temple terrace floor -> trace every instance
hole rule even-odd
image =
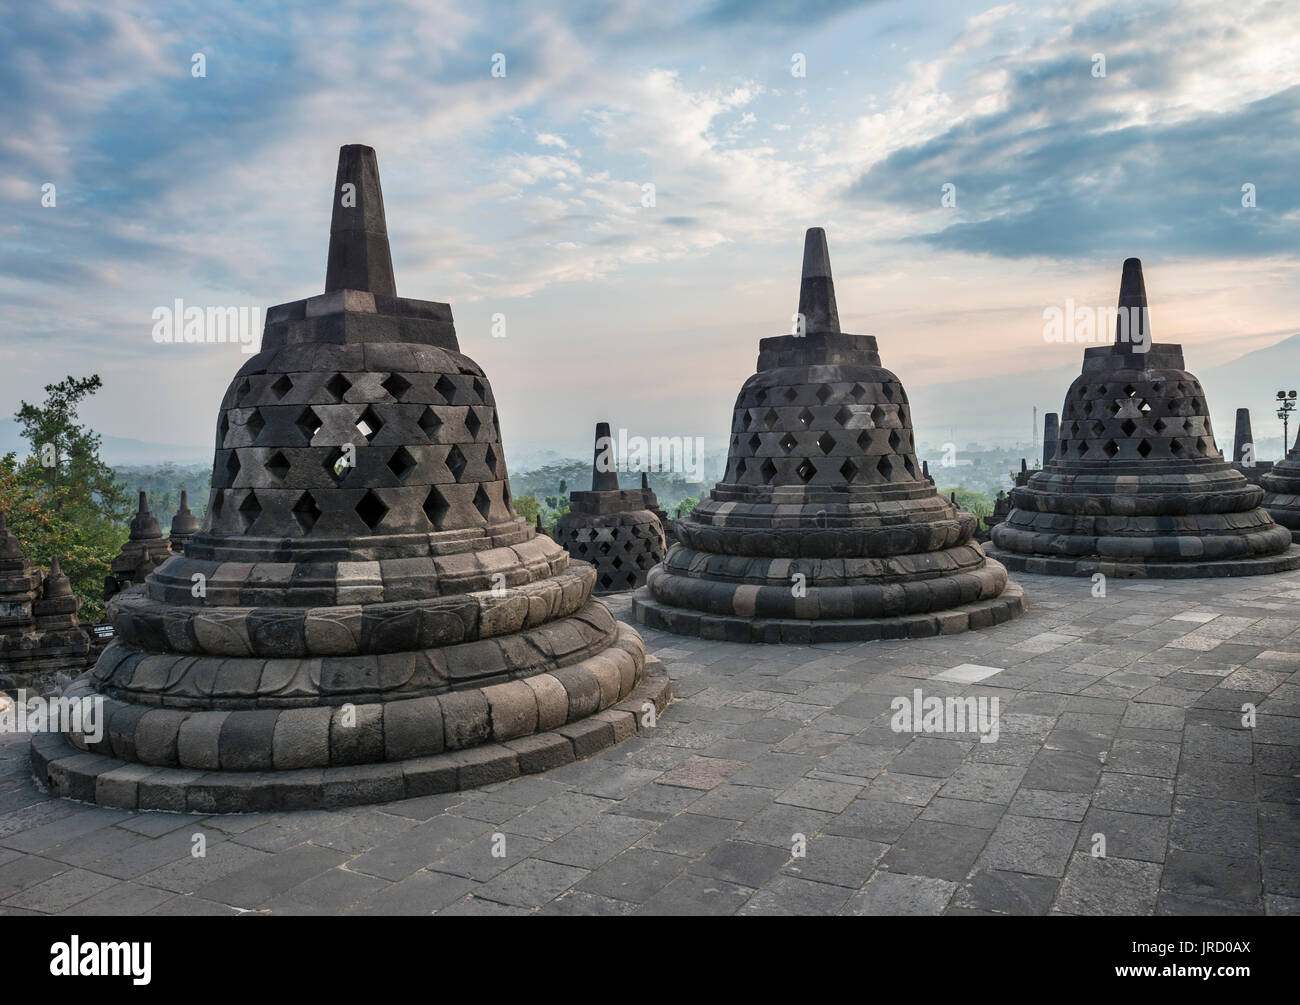
[[[1031,605],[1026,617],[990,629],[923,640],[795,646],[744,646],[644,631],[647,646],[669,667],[679,697],[651,729],[586,761],[475,790],[355,809],[201,817],[100,808],[47,797],[31,782],[27,735],[0,735],[0,913],[135,914],[795,913],[800,914],[1294,914],[1300,912],[1300,572],[1247,578],[1180,581],[1109,581],[1106,597],[1094,597],[1091,580],[1017,574]],[[925,696],[998,698],[998,740],[982,743],[978,733],[894,732],[892,700]],[[618,617],[631,620],[627,595],[610,600]],[[1247,703],[1258,709],[1253,729],[1242,726]]]

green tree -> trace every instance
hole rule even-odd
[[[525,518],[530,524],[534,524],[541,512],[541,504],[534,496],[530,495],[516,496],[513,501],[516,512],[519,516]]]
[[[987,494],[968,489],[962,486],[956,486],[949,488],[942,489],[940,494],[947,497],[955,492],[958,507],[971,513],[982,520],[993,513],[994,501]]]
[[[15,415],[31,455],[20,460],[13,452],[0,459],[0,507],[31,561],[45,565],[56,554],[75,591],[84,599],[83,618],[95,621],[103,616],[102,588],[109,565],[125,538],[130,507],[127,488],[118,483],[111,468],[99,457],[100,436],[79,422],[78,406],[103,386],[98,374],[79,379],[72,376],[45,387],[46,399],[42,406],[23,401]]]
[[[678,520],[690,514],[698,503],[697,499],[693,497],[687,497],[678,505],[675,516]]]

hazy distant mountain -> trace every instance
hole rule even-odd
[[[1041,440],[1042,418],[1047,411],[1059,412],[1067,389],[1079,372],[1079,357],[1058,367],[1021,374],[928,385],[905,381],[916,422],[917,440],[935,444],[952,441],[960,448],[972,441],[999,445],[1031,442],[1034,405],[1039,407],[1038,435]],[[1191,369],[1205,389],[1220,450],[1230,451],[1237,407],[1250,407],[1254,437],[1261,442],[1282,435],[1272,402],[1278,389],[1300,388],[1300,333],[1215,367],[1198,367],[1190,360]],[[1293,441],[1298,427],[1294,417],[1289,428]]]
[[[213,452],[211,447],[198,447],[186,444],[165,444],[103,434],[101,456],[105,462],[111,465],[155,465],[170,462],[177,464],[211,463]],[[16,420],[3,417],[0,421],[0,455],[13,451],[23,455],[28,449],[26,442],[21,438]]]

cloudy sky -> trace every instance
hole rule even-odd
[[[322,291],[337,147],[356,141],[378,149],[399,294],[452,303],[462,349],[486,368],[500,403],[507,452],[584,449],[597,418],[642,434],[691,434],[723,446],[736,391],[753,367],[758,339],[790,330],[805,227],[827,228],[844,329],[877,336],[885,363],[911,388],[1078,365],[1079,347],[1044,342],[1043,309],[1066,302],[1113,305],[1123,258],[1143,258],[1156,339],[1184,342],[1191,370],[1220,364],[1300,332],[1300,22],[1291,1],[1005,4],[740,0],[541,3],[91,2],[6,3],[0,25],[0,305],[0,416],[66,373],[100,372],[107,386],[83,416],[102,433],[164,443],[210,445],[221,392],[245,357],[233,346],[157,346],[150,333],[158,305],[272,305]],[[997,394],[951,402],[944,427],[996,413]],[[1043,387],[1041,407],[1057,409],[1064,387]],[[489,337],[494,313],[506,315],[506,338]],[[56,205],[41,206],[44,185],[55,185]],[[203,53],[207,76],[192,75],[194,54]]]

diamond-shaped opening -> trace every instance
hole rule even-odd
[[[746,460],[742,458],[737,461],[735,469],[735,477],[737,481],[741,480],[747,468]]]
[[[355,508],[356,513],[370,530],[375,530],[388,512],[388,508],[374,491],[367,491]]]
[[[440,529],[449,510],[450,505],[436,486],[431,489],[422,506],[424,512],[428,520],[436,529]]]
[[[840,473],[846,482],[852,482],[860,470],[851,458],[846,458],[840,469]]]
[[[1104,445],[1103,450],[1109,457],[1113,458],[1119,451],[1119,447],[1115,440],[1111,439]]]
[[[225,491],[217,491],[213,499],[212,506],[213,514],[216,519],[220,519],[224,506]]]
[[[1137,390],[1134,386],[1130,384],[1124,388],[1124,394],[1131,398],[1137,395]]]
[[[1089,451],[1089,445],[1087,440],[1080,440],[1077,445],[1077,451],[1081,458],[1083,456]]]
[[[900,405],[897,410],[897,417],[900,425],[907,425],[909,421],[906,406]]]
[[[1192,433],[1194,426],[1190,418],[1184,420],[1183,426],[1184,432],[1188,434]]]
[[[816,474],[817,470],[810,460],[804,458],[796,468],[796,474],[804,483],[808,483]]]
[[[219,418],[217,433],[218,437],[218,446],[224,446],[224,442],[229,431],[229,420],[227,415],[224,411]]]
[[[764,417],[764,423],[767,428],[770,429],[777,425],[779,421],[779,415],[774,408],[769,408]]]
[[[1166,426],[1163,419],[1157,418],[1153,424],[1153,430],[1157,433],[1161,433],[1165,430]]]
[[[475,394],[480,400],[486,402],[486,387],[482,380],[476,376],[472,382],[472,387]]]
[[[497,467],[497,454],[490,444],[485,451],[485,462],[490,472],[495,476]]]
[[[238,509],[244,531],[248,530],[262,513],[262,508],[254,492],[250,490]]]
[[[1085,398],[1087,395],[1087,385],[1081,385],[1078,389],[1077,393],[1080,398]]]
[[[891,455],[881,455],[876,465],[878,473],[886,480],[891,480],[893,471],[893,467],[891,461]]]
[[[324,385],[325,390],[333,396],[337,402],[342,402],[346,394],[352,387],[352,383],[341,373],[335,373]]]
[[[322,422],[317,414],[308,406],[295,421],[296,426],[304,435],[307,445],[311,444],[312,440],[322,427]]]
[[[277,450],[265,463],[266,469],[275,477],[280,480],[284,479],[289,471],[290,465],[287,459],[282,452]]]
[[[827,385],[823,384],[818,389],[816,393],[816,397],[821,404],[825,404],[827,400],[831,397],[832,393]]]
[[[865,452],[871,444],[872,439],[870,431],[864,429],[857,437],[857,443],[860,449]]]
[[[611,561],[611,566],[616,569],[621,569],[624,563],[622,557],[616,555]]]
[[[1177,438],[1173,438],[1170,442],[1170,453],[1175,456],[1180,456],[1184,448]]]
[[[888,413],[878,404],[872,406],[871,418],[874,426],[880,427],[883,423]]]
[[[625,552],[631,552],[634,546],[633,541],[629,540],[624,543],[623,548]],[[634,534],[640,537],[640,528],[634,528]]]
[[[249,379],[245,377],[240,383],[236,392],[236,401],[241,401],[250,393],[252,385]]]
[[[1204,438],[1200,436],[1197,440],[1198,451],[1201,456],[1207,456],[1209,453],[1209,442]]]
[[[835,446],[835,442],[829,433],[823,432],[816,442],[816,444],[823,453],[829,455]]]
[[[910,476],[914,478],[916,477],[916,471],[914,463],[912,459],[909,455],[903,455],[903,460],[904,466]]]
[[[491,500],[481,483],[477,489],[473,499],[473,504],[485,521],[488,520],[491,507]]]
[[[731,443],[731,447],[735,448],[739,446],[739,436],[733,436]]]
[[[899,452],[902,443],[901,436],[896,428],[889,433],[888,442],[890,449],[896,453]]]
[[[1163,381],[1154,381],[1151,385],[1152,393],[1158,395],[1162,391],[1163,385]]]
[[[453,445],[448,452],[445,462],[447,466],[457,481],[459,481],[467,465],[467,460],[463,454],[456,445]]]
[[[329,452],[322,465],[327,473],[334,479],[336,483],[341,482],[353,465],[348,462],[352,454],[335,445]]]
[[[1136,430],[1137,426],[1131,419],[1127,419],[1121,424],[1121,428],[1125,435],[1131,437]]]
[[[743,432],[744,431],[748,431],[752,423],[753,419],[750,412],[747,408],[744,412],[741,422]]]
[[[859,383],[854,385],[849,395],[858,403],[861,403],[867,394],[866,389]]]
[[[1109,410],[1113,416],[1117,415],[1120,410],[1121,410],[1122,406],[1119,401],[1112,401],[1109,406]]]
[[[476,439],[482,424],[473,407],[469,407],[465,422],[466,427],[471,437]]]
[[[779,441],[778,445],[788,454],[797,444],[797,440],[790,432],[786,432]]]
[[[760,437],[756,433],[750,436],[748,443],[751,452],[756,452],[760,447],[762,442]]]
[[[842,427],[847,427],[848,423],[851,419],[853,413],[845,406],[841,406],[833,418],[836,423]]]
[[[251,437],[255,442],[265,425],[265,421],[262,417],[257,409],[253,409],[245,425]]]
[[[400,400],[403,394],[412,386],[411,382],[398,373],[392,373],[387,376],[381,384],[385,391],[396,400]]]
[[[608,589],[613,585],[613,580],[610,574],[606,572],[601,575],[600,580],[604,589]]]
[[[457,388],[455,383],[448,375],[444,374],[439,377],[434,389],[445,399],[446,403],[450,404]]]
[[[431,440],[435,439],[442,425],[442,421],[433,410],[431,407],[426,407],[421,417],[418,421],[418,424],[427,437]]]
[[[766,388],[759,388],[755,393],[754,398],[755,402],[760,406],[766,402],[768,391]]]
[[[1092,423],[1092,431],[1093,435],[1099,437],[1103,435],[1106,429],[1105,424],[1099,420]]]
[[[1202,408],[1201,403],[1198,398],[1192,398],[1191,402],[1191,406],[1194,412],[1200,413]]]
[[[797,419],[803,426],[808,427],[813,421],[814,415],[805,407],[797,417]]]
[[[1107,392],[1107,389],[1105,385],[1102,385],[1097,388],[1096,393],[1099,396],[1105,396]]]
[[[890,382],[884,382],[882,386],[883,394],[887,401],[892,403],[895,399],[894,385]]]
[[[404,481],[416,467],[416,461],[404,447],[399,447],[386,462],[388,468],[399,482]]]
[[[599,546],[599,550],[602,555],[607,555],[611,549],[611,544],[607,541],[603,541]]]
[[[227,484],[232,486],[241,468],[241,464],[236,453],[233,449],[228,458],[225,466],[227,474]]]
[[[771,484],[776,476],[778,470],[769,457],[764,462],[760,469],[760,474],[765,484]]]
[[[1137,448],[1138,453],[1144,458],[1148,456],[1152,450],[1152,446],[1146,439],[1142,439]]]
[[[287,374],[281,376],[272,384],[270,389],[277,401],[283,399],[288,392],[292,389],[293,383]]]
[[[384,423],[372,407],[368,405],[355,422],[355,427],[367,443],[371,442],[383,427]]]
[[[308,492],[304,492],[298,499],[290,511],[292,515],[304,534],[309,534],[321,515],[321,511],[313,496]]]

